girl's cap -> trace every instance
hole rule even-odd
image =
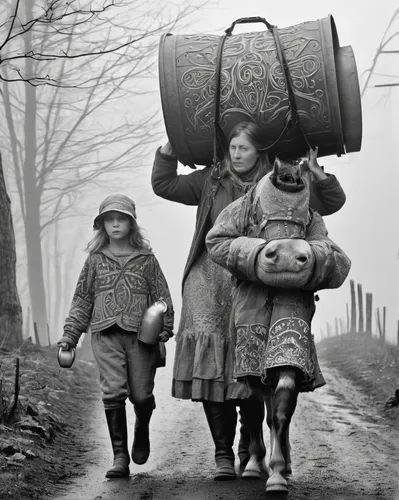
[[[99,210],[99,214],[94,220],[93,229],[99,229],[99,222],[102,216],[106,213],[112,211],[117,211],[125,214],[131,216],[136,221],[136,211],[134,202],[128,197],[122,194],[114,194],[107,197],[100,205]]]

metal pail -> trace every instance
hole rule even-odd
[[[164,315],[167,310],[167,304],[163,299],[159,299],[149,307],[145,311],[142,318],[138,335],[138,339],[142,342],[153,345],[157,344],[159,341],[159,335],[163,329],[163,321]]]
[[[361,99],[355,59],[351,46],[340,47],[333,16],[277,30],[287,65],[301,127],[310,145],[319,147],[319,156],[336,155],[359,151],[361,147],[362,131]],[[208,165],[212,164],[215,110],[216,69],[220,36],[210,35],[175,35],[168,33],[161,37],[159,49],[159,81],[164,120],[168,136],[179,161],[185,165]],[[234,126],[241,121],[257,121],[264,127],[266,147],[272,145],[280,136],[289,117],[290,105],[284,71],[278,53],[275,39],[270,28],[263,31],[226,36],[221,54],[220,93],[220,126],[226,138]],[[307,142],[297,129],[291,129],[269,150],[275,154],[285,153],[292,157],[304,156],[308,148]]]
[[[76,354],[76,349],[72,347],[67,348],[69,349],[63,349],[61,346],[58,351],[57,357],[60,367],[65,368],[70,368],[73,364],[75,360]]]

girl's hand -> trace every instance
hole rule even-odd
[[[168,332],[164,330],[164,331],[159,334],[159,341],[162,342],[167,342],[169,340],[170,336]]]
[[[76,347],[76,343],[70,339],[64,336],[57,342],[57,344],[60,348],[61,346],[63,350],[69,350],[70,348],[74,348]]]
[[[321,180],[327,178],[327,176],[324,172],[321,166],[318,164],[317,159],[318,151],[318,147],[314,148],[316,149],[310,149],[308,153],[307,163],[310,170],[316,180]]]

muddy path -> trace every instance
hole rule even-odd
[[[132,464],[130,478],[110,481],[105,479],[104,474],[112,463],[111,448],[100,398],[88,411],[91,433],[81,429],[75,430],[87,444],[87,453],[84,459],[83,474],[71,481],[60,484],[51,500],[262,500],[282,499],[281,495],[266,495],[264,489],[266,478],[259,480],[238,480],[229,482],[216,482],[212,480],[214,463],[211,436],[200,404],[172,399],[170,395],[172,354],[168,352],[168,367],[158,370],[156,385],[157,408],[151,422],[151,457],[143,467]],[[337,371],[321,365],[328,385],[310,394],[301,394],[291,429],[293,474],[289,482],[289,500],[295,500],[399,500],[399,432],[391,427],[377,413],[367,396],[363,395]],[[128,425],[133,430],[134,420],[133,411],[128,403]],[[266,443],[268,443],[268,432],[265,424]],[[130,432],[129,446],[134,432]]]

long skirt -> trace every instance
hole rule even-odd
[[[235,338],[229,327],[234,286],[231,275],[228,271],[211,261],[205,251],[193,266],[184,284],[182,308],[179,329],[175,336],[176,346],[172,387],[172,395],[177,398],[204,401],[222,402],[230,398],[230,394],[234,386],[238,385],[235,391],[235,397],[239,399],[249,397],[250,391],[242,384],[237,384],[233,377],[234,363]]]

